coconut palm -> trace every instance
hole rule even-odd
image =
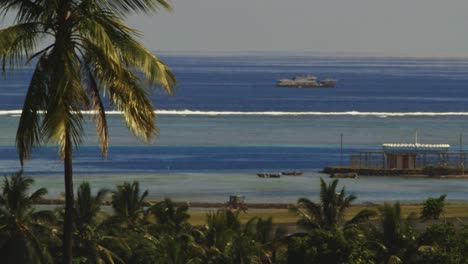
[[[276,263],[277,259],[277,250],[281,245],[281,239],[287,234],[287,230],[282,227],[275,227],[272,216],[267,218],[268,219],[258,218],[255,225],[255,232],[254,237],[257,242],[263,245],[264,250],[267,252],[271,259],[271,263]]]
[[[142,231],[143,224],[146,220],[148,213],[144,210],[145,200],[148,195],[148,191],[146,190],[142,193],[140,193],[139,182],[135,180],[133,183],[125,182],[121,185],[117,186],[117,191],[114,192],[112,198],[112,206],[114,214],[111,218],[111,222],[117,223],[122,227],[130,229],[134,231]]]
[[[235,234],[240,232],[241,228],[241,223],[239,219],[239,211],[234,212],[230,210],[224,210],[220,209],[215,212],[210,212],[206,215],[206,219],[207,223],[205,227],[205,234],[204,238],[207,248],[214,247],[222,251]]]
[[[348,221],[344,221],[344,214],[351,204],[357,197],[353,195],[347,195],[344,186],[339,192],[335,191],[339,180],[333,180],[328,186],[323,179],[320,179],[321,184],[320,197],[320,203],[316,203],[306,198],[300,198],[297,203],[297,205],[291,209],[299,215],[298,225],[307,229],[311,230],[316,228],[320,228],[328,230],[332,230],[342,226],[348,226],[360,223],[377,214],[369,209],[363,209]]]
[[[156,242],[157,263],[180,264],[190,264],[207,263],[202,259],[205,255],[205,251],[202,246],[197,244],[195,240],[191,235],[187,234],[179,234],[174,236],[170,235],[166,235],[159,238]]]
[[[410,250],[415,250],[416,244],[416,240],[411,221],[414,216],[410,215],[405,221],[402,216],[400,202],[393,204],[394,205],[386,203],[379,208],[380,219],[381,223],[381,231],[377,231],[377,237],[381,244],[380,248],[381,250],[380,254],[384,259],[385,263],[402,263],[402,259],[412,251]]]
[[[148,212],[154,215],[157,223],[156,228],[159,231],[172,234],[178,234],[184,231],[188,231],[190,228],[190,224],[187,222],[190,217],[188,213],[188,204],[183,204],[177,207],[175,205],[170,198],[165,198],[164,201],[159,202],[149,208]]]
[[[215,263],[261,263],[262,260],[268,259],[267,252],[263,249],[262,244],[256,241],[255,226],[258,220],[256,217],[252,218],[243,225],[241,223],[239,217],[240,211],[235,211],[221,209],[215,212],[211,212],[207,214],[207,223],[202,233],[201,239],[201,243],[205,245],[206,249],[206,263],[209,259]]]
[[[14,68],[24,63],[34,63],[35,67],[25,100],[16,136],[16,143],[21,164],[30,157],[31,149],[42,142],[50,142],[58,145],[60,155],[64,162],[65,195],[66,203],[64,227],[64,263],[70,263],[72,258],[73,204],[72,158],[74,146],[79,145],[82,139],[84,116],[82,110],[92,109],[96,120],[98,136],[101,140],[101,154],[106,155],[108,146],[107,125],[103,101],[100,96],[101,93],[109,95],[109,103],[123,114],[125,122],[135,135],[147,141],[153,138],[157,131],[154,124],[155,118],[152,104],[148,97],[148,90],[155,83],[171,93],[176,81],[169,68],[136,40],[142,34],[124,24],[124,17],[136,13],[153,13],[160,8],[171,10],[170,6],[166,0],[117,0],[111,1],[83,0],[2,0],[0,3],[0,12],[4,15],[10,12],[16,14],[15,24],[0,31],[0,56],[4,72],[7,66]]]
[[[74,222],[78,229],[79,228],[86,225],[91,226],[95,226],[103,219],[99,219],[100,214],[102,214],[101,207],[107,194],[109,193],[109,190],[103,189],[99,190],[94,197],[91,192],[91,187],[88,182],[84,182],[79,185],[77,192],[77,197],[75,201],[75,212],[74,216],[75,218]]]
[[[108,191],[106,190],[99,190],[96,196],[92,196],[89,182],[83,182],[79,187],[77,193],[77,198],[75,202],[75,219],[74,246],[77,257],[84,260],[87,263],[125,263],[119,253],[128,253],[130,249],[123,239],[107,234],[103,229],[101,224],[103,219],[103,215],[100,207],[103,202]]]
[[[55,217],[51,211],[35,211],[33,204],[39,202],[47,192],[47,189],[41,188],[28,195],[30,187],[34,182],[33,178],[24,177],[21,171],[9,177],[5,177],[1,190],[0,199],[0,255],[3,263],[51,263],[52,259],[48,247],[49,243],[60,243],[51,224]]]

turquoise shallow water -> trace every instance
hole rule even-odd
[[[285,203],[295,203],[299,197],[306,197],[313,200],[318,200],[320,189],[320,176],[327,181],[331,180],[326,175],[314,172],[306,172],[304,176],[286,177],[271,179],[259,178],[252,172],[239,172],[235,173],[223,172],[206,172],[200,173],[190,172],[156,173],[97,174],[75,175],[75,186],[83,181],[89,181],[95,190],[102,188],[111,188],[122,182],[138,180],[142,189],[148,190],[150,199],[161,199],[168,196],[177,201],[225,202],[231,194],[245,195],[248,202]],[[435,197],[443,193],[448,193],[448,200],[459,201],[468,199],[467,188],[468,180],[447,179],[443,180],[435,179],[413,178],[377,177],[361,177],[357,179],[340,179],[340,187],[345,186],[348,193],[355,194],[358,198],[357,203],[382,203],[386,201],[397,201],[418,203],[430,196]],[[62,178],[58,175],[36,176],[36,186],[47,186],[49,190],[49,197],[60,197],[63,187]]]
[[[348,154],[358,149],[378,148],[383,142],[413,142],[415,129],[419,131],[419,142],[432,143],[448,143],[458,150],[459,134],[468,131],[468,116],[380,116],[358,115],[327,116],[319,115],[292,116],[234,115],[161,115],[158,122],[161,132],[154,144],[146,145],[136,141],[121,122],[119,115],[110,115],[111,147],[106,161],[100,157],[92,125],[87,125],[84,145],[75,152],[75,184],[85,180],[91,182],[94,188],[113,188],[124,181],[139,180],[144,189],[148,189],[152,198],[159,199],[166,197],[186,201],[225,201],[230,194],[244,194],[250,202],[266,202],[291,203],[302,197],[319,199],[319,178],[328,176],[316,172],[325,166],[339,164],[340,157],[339,138],[341,132],[344,136],[344,163],[348,161]],[[389,201],[418,202],[428,197],[447,193],[449,200],[468,200],[468,180],[447,180],[394,178],[390,177],[362,177],[356,180],[343,178],[340,183],[357,196],[360,203]],[[58,197],[63,190],[62,163],[58,159],[54,145],[37,149],[25,168],[25,173],[35,177],[37,187],[48,187],[50,197]],[[15,130],[13,126],[19,118],[14,116],[0,116],[0,127],[3,132],[0,137],[0,171],[12,172],[20,168],[13,144]],[[261,179],[256,177],[256,172],[278,172],[284,170],[304,170],[304,177],[283,177],[279,179]]]

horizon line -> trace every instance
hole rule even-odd
[[[440,59],[468,59],[468,54],[457,54],[459,55],[451,54],[413,54],[401,52],[402,53],[393,52],[389,53],[381,52],[366,52],[344,51],[325,52],[319,51],[293,51],[289,50],[285,51],[266,50],[164,50],[150,50],[154,53],[176,55],[179,53],[181,56],[186,55],[208,55],[218,56],[222,55],[226,56],[233,55],[265,54],[274,53],[275,56],[301,55],[304,56],[315,56],[320,57],[324,56],[339,57],[351,57],[386,58],[399,58]]]

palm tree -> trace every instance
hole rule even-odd
[[[386,203],[382,206],[379,209],[381,224],[381,232],[377,231],[377,236],[381,243],[381,251],[379,255],[385,258],[385,263],[401,263],[402,259],[412,251],[410,250],[415,250],[416,244],[416,240],[411,221],[414,216],[410,214],[406,220],[402,219],[401,207],[399,201],[393,205]]]
[[[215,212],[211,212],[207,214],[207,223],[202,233],[201,239],[207,250],[205,263],[211,259],[215,263],[261,263],[261,260],[269,259],[267,254],[260,243],[255,240],[255,225],[258,219],[255,217],[251,219],[243,226],[240,221],[239,216],[240,211],[234,211],[221,209]]]
[[[23,177],[21,171],[9,177],[5,177],[2,187],[2,192],[0,196],[0,255],[2,259],[2,263],[51,263],[52,259],[48,249],[48,243],[59,243],[51,224],[54,219],[54,214],[50,211],[35,211],[33,204],[39,202],[47,192],[47,189],[41,188],[28,195],[29,189],[34,182],[33,178]]]
[[[148,211],[155,216],[157,224],[156,226],[157,230],[167,233],[174,234],[178,234],[184,231],[188,231],[191,227],[187,220],[191,217],[188,213],[188,204],[183,204],[177,207],[175,205],[170,198],[165,198],[164,201],[159,202],[149,208]]]
[[[356,263],[355,258],[361,259],[362,258],[367,259],[368,253],[364,246],[365,242],[359,238],[364,236],[363,231],[360,224],[377,214],[371,209],[364,209],[359,212],[349,220],[345,220],[345,212],[357,197],[353,195],[347,195],[344,186],[338,193],[336,190],[338,184],[338,180],[334,180],[328,184],[322,179],[320,179],[321,184],[320,195],[320,203],[313,202],[306,198],[300,198],[295,207],[292,207],[292,211],[296,212],[300,218],[297,223],[301,228],[307,229],[308,233],[297,233],[290,236],[288,251],[288,258],[293,257],[297,254],[310,261],[321,263]],[[358,252],[356,257],[354,253]]]
[[[339,180],[333,180],[328,186],[323,179],[320,179],[321,183],[320,198],[320,203],[313,202],[306,198],[300,198],[297,203],[297,205],[291,209],[299,215],[298,225],[310,230],[318,228],[329,230],[333,230],[341,226],[348,226],[360,223],[377,214],[374,211],[369,209],[364,209],[359,212],[351,219],[347,221],[344,220],[344,214],[351,204],[357,197],[353,195],[346,196],[346,192],[344,186],[339,193],[336,189]]]
[[[205,255],[204,249],[201,245],[197,244],[193,236],[186,234],[177,234],[173,236],[171,235],[165,235],[159,238],[156,242],[156,251],[158,256],[157,259],[157,263],[178,264],[190,264],[207,263],[202,259]]]
[[[144,210],[145,200],[148,195],[148,191],[146,189],[141,195],[138,181],[134,181],[133,183],[125,182],[121,185],[117,186],[117,191],[113,193],[112,200],[112,206],[114,214],[111,218],[111,222],[117,223],[125,228],[137,231],[141,231],[143,224],[146,220],[148,213]]]
[[[272,216],[266,219],[258,218],[255,227],[255,239],[258,243],[262,244],[265,251],[270,256],[272,263],[276,263],[277,259],[277,250],[281,243],[281,239],[284,238],[287,233],[286,229],[282,227],[275,227]]]
[[[148,97],[148,90],[154,83],[162,86],[167,92],[171,93],[176,81],[170,69],[136,40],[142,34],[124,25],[124,17],[134,13],[153,13],[160,8],[171,10],[170,6],[166,0],[121,0],[107,1],[85,0],[1,0],[0,11],[3,15],[13,11],[16,15],[15,24],[0,31],[0,56],[4,72],[7,64],[12,68],[25,63],[35,63],[35,68],[30,82],[16,136],[16,143],[21,164],[30,157],[31,149],[43,141],[57,144],[64,163],[65,196],[66,202],[64,228],[64,263],[70,263],[72,258],[73,204],[72,158],[74,146],[79,145],[82,139],[84,114],[81,112],[86,109],[94,110],[97,127],[97,133],[101,140],[101,150],[103,155],[107,154],[108,142],[106,117],[100,93],[108,94],[110,105],[122,112],[127,125],[135,135],[147,141],[151,140],[157,131],[154,124],[155,116],[152,104]],[[39,51],[37,47],[45,47]]]
[[[79,187],[77,193],[77,198],[75,202],[75,218],[74,247],[77,252],[77,256],[91,263],[124,263],[124,260],[119,255],[120,252],[128,252],[129,248],[123,239],[109,235],[103,229],[101,224],[104,217],[101,210],[101,206],[104,201],[105,197],[108,192],[107,190],[99,190],[96,196],[92,196],[89,182],[83,182]]]
[[[223,251],[225,247],[235,234],[241,232],[241,223],[239,217],[239,211],[224,210],[220,209],[215,212],[211,212],[207,213],[206,218],[207,223],[205,227],[204,237],[206,246],[209,248],[212,247],[216,248],[221,251]]]

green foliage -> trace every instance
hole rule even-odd
[[[298,225],[309,230],[320,228],[331,230],[338,228],[341,226],[349,226],[361,223],[376,215],[374,211],[367,209],[362,210],[349,221],[344,221],[344,214],[346,210],[357,197],[353,195],[347,195],[344,186],[339,192],[335,191],[338,184],[338,180],[333,180],[328,186],[323,179],[320,179],[321,184],[320,195],[320,203],[313,202],[306,198],[300,198],[295,207],[292,207],[292,211],[296,212],[300,218]]]
[[[423,202],[423,207],[421,213],[421,219],[424,221],[432,219],[439,219],[440,215],[442,214],[445,203],[446,194],[442,194],[439,198],[434,198],[430,197]]]
[[[153,215],[156,219],[156,223],[155,227],[157,232],[173,234],[179,234],[190,230],[191,226],[188,222],[190,216],[188,213],[189,205],[185,203],[178,207],[177,208],[170,198],[165,198],[164,201],[159,202],[148,209],[148,212]]]
[[[140,230],[144,223],[143,223],[146,219],[147,214],[144,209],[145,200],[148,195],[148,191],[147,190],[140,194],[139,182],[135,181],[133,183],[125,182],[121,185],[117,185],[117,190],[113,192],[112,199],[112,206],[114,214],[109,220],[110,220],[109,224],[113,225],[117,225],[121,228],[132,230]]]
[[[287,244],[288,245],[287,256],[287,263],[308,264],[316,263],[315,258],[317,254],[317,249],[310,246],[309,237],[291,237]]]
[[[74,250],[77,258],[76,263],[124,263],[124,256],[130,255],[130,249],[125,240],[119,237],[107,234],[103,227],[102,222],[104,215],[101,210],[101,206],[104,201],[105,197],[108,192],[107,190],[99,190],[95,197],[91,193],[90,183],[84,182],[78,187],[77,198],[75,202],[75,208],[74,221],[75,225],[74,236]]]
[[[21,170],[20,171],[4,179],[1,189],[0,202],[0,258],[3,263],[49,263],[53,260],[50,251],[50,247],[57,245],[59,241],[54,228],[55,219],[54,214],[50,211],[35,211],[33,204],[41,200],[47,193],[46,188],[41,188],[29,194],[29,190],[34,181],[32,178],[24,177]]]
[[[386,203],[379,208],[381,226],[381,230],[375,230],[376,235],[374,243],[379,244],[377,253],[384,262],[395,262],[408,260],[412,258],[417,248],[416,239],[417,235],[414,231],[413,226],[413,215],[410,215],[406,220],[402,219],[401,208],[400,203],[398,202],[393,204],[393,205]]]
[[[456,228],[453,224],[437,223],[431,225],[426,228],[425,232],[421,234],[420,238],[419,259],[419,263],[468,263],[467,258],[468,253],[466,252],[467,248],[468,234],[464,226],[458,233]]]
[[[239,212],[221,209],[207,214],[205,226],[191,226],[187,221],[190,217],[187,204],[177,205],[167,198],[145,209],[145,199],[148,194],[140,191],[138,182],[126,183],[118,186],[112,197],[114,214],[110,215],[100,210],[108,190],[100,190],[93,196],[89,183],[83,183],[78,187],[75,204],[74,221],[74,263],[113,263],[148,264],[153,263],[190,264],[207,263],[211,264],[264,263],[339,263],[362,264],[383,263],[387,264],[400,263],[426,264],[431,263],[466,264],[468,257],[468,227],[458,228],[455,224],[437,223],[429,226],[419,235],[413,228],[413,216],[402,219],[400,203],[384,204],[379,209],[379,223],[365,224],[361,221],[344,221],[342,216],[332,218],[322,217],[312,223],[322,223],[306,230],[307,233],[294,233],[289,235],[275,224],[272,218],[265,219],[254,217],[243,223],[239,219]],[[63,221],[63,210],[58,215],[60,219],[56,221],[53,212],[35,212],[33,205],[47,192],[43,188],[29,195],[28,190],[33,181],[19,173],[5,179],[0,197],[0,258],[3,263],[59,263],[63,253],[59,249],[61,230],[57,222]],[[345,192],[331,194],[336,186],[334,181],[331,185],[323,184],[323,193],[321,197],[328,205],[317,204],[323,211],[343,213],[347,206],[343,206],[341,210],[331,209],[338,205],[347,205]],[[334,225],[325,224],[324,219],[335,220]]]

